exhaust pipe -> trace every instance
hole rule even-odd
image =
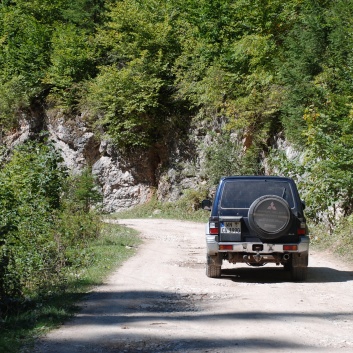
[[[284,254],[283,256],[283,260],[286,261],[288,261],[290,257],[290,254]]]

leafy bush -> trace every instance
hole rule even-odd
[[[0,111],[1,115],[0,119],[0,123],[5,131],[13,127],[18,125],[19,114],[20,115],[22,111],[26,111],[29,107],[31,102],[31,98],[33,94],[35,94],[37,90],[26,87],[26,78],[21,75],[17,75],[19,76],[14,76],[8,81],[0,85]]]
[[[123,69],[118,69],[114,66],[101,68],[101,71],[97,78],[89,84],[87,97],[85,99],[85,106],[89,107],[92,115],[101,116],[103,118],[93,122],[95,126],[105,127],[108,132],[118,146],[146,146],[150,144],[156,128],[155,118],[152,111],[158,106],[158,93],[161,87],[162,83],[160,79],[144,71],[144,59],[136,59]]]
[[[21,301],[26,297],[33,297],[38,295],[49,288],[65,282],[67,267],[77,268],[92,260],[91,255],[86,253],[85,248],[88,241],[99,236],[100,232],[100,215],[91,209],[98,199],[93,178],[85,171],[82,177],[77,176],[69,179],[66,171],[62,166],[60,156],[50,144],[28,143],[17,148],[10,161],[0,172],[0,295],[0,307],[3,311],[10,310],[14,299]],[[70,189],[66,186],[70,180]]]
[[[21,112],[27,110],[31,102],[37,98],[41,93],[43,89],[41,83],[48,61],[50,30],[33,16],[30,12],[26,12],[16,7],[10,6],[0,5],[0,37],[1,39],[0,54],[0,123],[7,129],[12,128],[18,121],[21,117]]]
[[[223,134],[215,135],[213,141],[210,145],[205,147],[206,156],[205,169],[205,173],[212,186],[213,185],[217,185],[221,177],[232,175],[253,174],[260,174],[260,165],[258,161],[258,151],[255,145],[246,151],[245,151],[242,146],[235,137],[225,131]]]
[[[98,209],[103,199],[102,193],[98,190],[96,182],[94,177],[91,172],[89,168],[84,168],[79,175],[71,175],[66,179],[64,187],[63,204],[64,202],[65,209],[68,209],[74,213],[79,212],[87,213],[94,208]]]
[[[60,206],[60,195],[62,191],[61,186],[65,177],[65,171],[59,167],[59,157],[51,146],[29,144],[18,148],[10,161],[1,172],[0,177],[2,186],[6,192],[1,194],[1,213],[7,213],[1,220],[1,235],[2,239],[1,254],[2,271],[1,284],[1,297],[8,296],[16,296],[20,297],[26,295],[27,290],[43,286],[48,280],[47,276],[52,277],[56,273],[55,264],[52,260],[56,245],[53,239],[53,225],[55,221],[54,217]],[[38,272],[43,274],[38,277]]]
[[[336,222],[334,229],[330,229],[323,223],[317,223],[310,225],[310,233],[311,241],[312,245],[313,245],[321,250],[329,249],[329,251],[334,253],[339,256],[345,261],[353,262],[353,221],[352,216],[345,217]]]

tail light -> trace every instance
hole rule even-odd
[[[233,250],[233,245],[219,245],[219,250]]]
[[[283,245],[283,250],[286,251],[296,251],[298,250],[298,246],[296,245]]]
[[[306,224],[305,222],[302,222],[301,221],[300,226],[297,230],[297,234],[300,235],[306,235]]]
[[[209,224],[209,228],[210,234],[214,235],[218,235],[219,233],[219,229],[218,222],[210,222]]]

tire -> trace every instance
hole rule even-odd
[[[220,278],[221,276],[221,266],[207,265],[206,268],[206,273],[207,277],[214,278]]]
[[[293,221],[293,216],[289,204],[281,197],[274,195],[266,195],[255,200],[250,206],[248,214],[249,225],[252,231],[256,233],[258,237],[264,240],[270,240],[279,238],[288,233]]]
[[[308,271],[308,252],[303,252],[305,253],[296,254],[292,254],[292,258],[291,258],[289,263],[285,264],[285,270],[290,270],[292,278],[293,281],[297,282],[301,282],[306,280],[307,279]]]
[[[217,278],[221,277],[221,271],[222,259],[221,254],[220,254],[212,256],[208,255],[207,256],[206,273],[207,277],[213,278]]]

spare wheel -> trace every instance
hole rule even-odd
[[[292,213],[289,205],[285,199],[275,195],[265,195],[255,200],[250,206],[248,215],[249,225],[252,230],[261,238],[266,240],[275,239],[280,237],[288,232],[292,223]]]

